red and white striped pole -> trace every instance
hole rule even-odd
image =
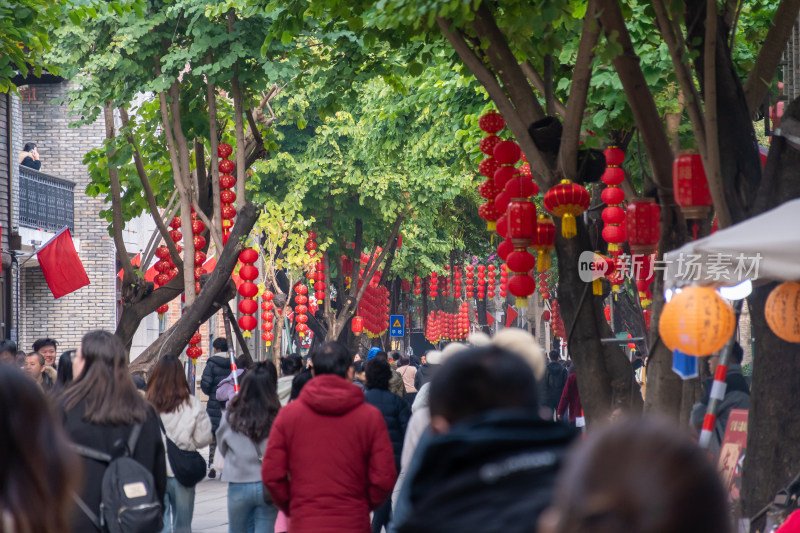
[[[698,443],[701,448],[708,448],[715,427],[717,416],[716,416],[718,408],[725,395],[727,387],[726,378],[730,356],[735,340],[733,334],[721,351],[719,364],[716,369],[714,379],[710,393],[708,405]],[[735,300],[732,306],[735,314],[737,325],[742,306],[742,300]]]
[[[230,359],[231,369],[234,385],[234,392],[238,394],[239,388],[236,359],[235,356],[235,351],[233,347],[233,340],[231,324],[231,319],[229,315],[230,311],[230,307],[223,314],[224,321],[228,345],[228,354]]]

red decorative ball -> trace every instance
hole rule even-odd
[[[512,166],[503,166],[496,170],[493,176],[496,186],[498,190],[498,194],[504,189],[506,185],[517,173],[517,169]]]
[[[505,121],[501,115],[495,111],[491,110],[479,118],[479,126],[482,131],[491,134],[495,134],[501,131],[505,126]]]
[[[231,145],[227,143],[220,143],[218,146],[218,156],[223,159],[228,158],[233,153],[233,149]]]
[[[296,293],[300,295],[304,295],[308,293],[308,287],[304,285],[301,284],[296,286],[295,291]]]
[[[481,218],[490,222],[497,220],[502,214],[497,209],[493,201],[488,201],[479,207],[478,213]]]
[[[607,185],[616,186],[620,185],[624,181],[625,173],[623,169],[619,167],[607,167],[602,177],[602,181]]]
[[[611,205],[621,204],[624,199],[624,192],[621,188],[617,187],[606,187],[601,194],[601,198],[606,204]]]
[[[526,251],[515,250],[509,254],[506,260],[511,271],[519,273],[526,273],[532,270],[535,266],[535,258],[533,255]]]
[[[514,246],[512,242],[509,238],[507,238],[499,244],[497,248],[498,255],[505,261],[506,261],[510,253],[514,252]]]
[[[235,176],[228,174],[221,174],[220,177],[220,189],[230,189],[234,187],[237,181]],[[223,198],[221,193],[221,199]],[[234,198],[235,200],[235,193]]]
[[[296,327],[296,330],[299,332],[304,333],[308,331],[309,329],[308,325],[303,323],[299,323]]]
[[[251,264],[255,263],[258,259],[258,253],[256,249],[250,248],[246,248],[240,252],[239,257],[239,261],[245,264]]]
[[[247,281],[240,284],[238,290],[240,295],[246,298],[253,298],[257,295],[258,291],[258,286],[254,283]]]
[[[499,213],[507,213],[508,206],[511,201],[512,197],[508,191],[509,190],[505,189],[498,194],[494,200],[494,205],[496,209]]]
[[[204,249],[207,243],[206,238],[201,235],[195,235],[193,238],[194,248],[197,250]]]
[[[196,346],[189,346],[191,347],[187,348],[186,353],[187,357],[192,358],[190,359],[195,359],[201,356],[202,354],[202,350],[200,347]]]
[[[317,235],[316,231],[312,230],[310,230],[309,229],[307,238],[310,240],[316,240],[318,235]]]
[[[245,264],[240,267],[239,272],[239,277],[243,280],[248,281],[252,281],[258,278],[259,271],[254,265],[250,264]]]
[[[615,225],[610,225],[604,227],[602,231],[602,236],[605,241],[609,243],[621,243],[626,240],[625,233],[625,226]]]
[[[514,165],[519,161],[521,153],[519,145],[515,142],[510,140],[500,142],[496,147],[493,154],[495,159],[500,163],[504,165]]]
[[[326,287],[326,284],[324,283],[325,282],[319,281],[315,283],[314,286],[315,291],[324,291]]]
[[[231,220],[236,216],[237,212],[235,208],[231,205],[227,204],[222,206],[221,211],[221,215],[223,219],[227,220]]]
[[[230,204],[234,203],[236,199],[236,193],[230,190],[222,190],[220,193],[220,199],[222,203]]]
[[[170,221],[169,225],[172,229],[176,230],[180,228],[181,228],[181,218],[178,216],[174,216]]]
[[[620,207],[613,206],[615,207],[606,207],[602,212],[602,217],[603,221],[607,224],[623,224],[625,221],[625,211]]]
[[[509,292],[515,296],[520,298],[524,298],[534,293],[535,289],[535,279],[531,276],[527,274],[515,274],[509,281]]]
[[[298,323],[301,324],[305,324],[308,320],[308,316],[305,314],[297,314],[295,318]]]
[[[194,273],[195,280],[199,280],[199,279],[202,275],[206,273],[206,270],[201,266],[195,266]]]
[[[257,320],[254,316],[250,315],[244,315],[239,318],[238,322],[239,326],[242,330],[249,331],[255,329],[257,325]]]
[[[310,240],[305,243],[305,249],[308,251],[313,251],[317,249],[319,245],[315,242]]]
[[[605,159],[608,166],[620,166],[624,163],[625,157],[624,151],[619,148],[615,146],[610,146],[604,150]]]
[[[508,230],[508,218],[505,214],[498,218],[496,222],[496,231],[499,235],[505,239],[509,237]]]
[[[193,345],[199,344],[201,342],[202,338],[199,332],[196,332],[191,338],[188,343],[188,344]]]
[[[325,292],[321,291],[316,291],[315,294],[315,298],[318,300],[324,300],[325,296]]]
[[[300,304],[306,304],[308,301],[308,297],[302,294],[299,294],[295,296],[295,303]]]
[[[545,310],[542,314],[542,319],[547,322],[548,321],[550,320],[551,316],[551,314],[549,310]]]
[[[484,198],[488,200],[493,200],[497,195],[500,191],[498,189],[494,180],[487,179],[487,180],[478,185],[478,190],[479,194]]]
[[[205,253],[201,251],[196,251],[195,254],[195,264],[197,265],[201,265],[205,263],[206,259],[207,258]]]
[[[230,174],[234,171],[236,167],[235,163],[232,160],[224,159],[219,162],[219,171],[224,174]]]
[[[168,312],[169,310],[169,305],[167,304],[165,304],[157,308],[156,312],[160,314],[163,314]]]
[[[493,178],[495,173],[500,166],[499,162],[493,157],[489,157],[482,160],[479,164],[479,172],[484,176],[488,178]]]
[[[262,300],[266,302],[270,302],[274,298],[274,294],[269,290],[265,290],[265,291],[262,295]]]
[[[176,230],[172,230],[169,232],[170,236],[170,238],[174,241],[172,242],[177,242],[181,240],[182,238],[182,234],[180,231]]]
[[[481,152],[487,155],[492,156],[494,152],[494,148],[503,140],[496,135],[490,135],[483,138],[479,143],[479,148]]]
[[[269,332],[262,334],[262,340],[264,340],[266,342],[271,342],[274,338],[274,334]]]
[[[165,260],[169,258],[170,256],[169,248],[165,245],[158,246],[155,252],[155,256],[159,258],[160,259]]]
[[[171,268],[171,266],[168,261],[161,260],[157,262],[156,262],[154,266],[154,268],[157,272],[162,273],[168,272]]]
[[[192,221],[192,233],[196,235],[203,233],[205,231],[206,227],[202,220],[196,219]]]
[[[154,278],[154,284],[158,286],[162,286],[167,284],[170,280],[171,279],[168,273],[161,273],[157,274]]]

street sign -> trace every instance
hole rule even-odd
[[[390,337],[404,337],[405,325],[405,315],[390,315]]]

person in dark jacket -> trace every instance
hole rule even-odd
[[[86,334],[72,360],[75,381],[65,392],[61,400],[64,428],[74,443],[114,456],[120,452],[136,424],[142,424],[142,430],[131,456],[152,474],[158,502],[163,502],[167,484],[165,448],[162,441],[159,418],[155,411],[137,391],[128,369],[125,349],[118,337],[107,331],[94,331]],[[83,471],[82,486],[77,495],[95,515],[100,513],[101,487],[107,463],[81,456]],[[71,518],[69,532],[84,533],[97,531],[91,519],[76,506]]]
[[[392,375],[392,370],[388,361],[377,357],[368,361],[366,365],[366,384],[367,388],[365,399],[367,403],[379,409],[386,424],[393,450],[396,470],[400,472],[400,461],[405,434],[411,414],[411,410],[408,402],[389,391],[389,385]],[[388,523],[391,515],[391,499],[387,498],[385,502],[375,511],[372,521],[372,533],[380,533],[382,528]]]
[[[421,389],[423,385],[431,381],[440,367],[442,352],[437,350],[431,350],[424,355],[425,361],[417,370],[414,381],[414,385],[417,391]]]
[[[201,380],[201,390],[208,396],[207,411],[212,424],[212,434],[215,435],[220,423],[224,404],[216,399],[217,389],[220,383],[231,374],[231,364],[228,355],[228,343],[226,338],[220,337],[215,339],[212,345],[216,354],[208,359]],[[209,456],[209,467],[213,464],[216,447],[216,438],[214,437],[210,445]],[[207,476],[212,479],[216,477],[216,471],[211,467]]]
[[[519,533],[534,531],[538,515],[549,505],[556,474],[562,458],[574,436],[573,430],[562,424],[542,420],[538,415],[536,380],[531,367],[523,358],[494,345],[462,351],[453,355],[442,367],[430,385],[431,432],[425,444],[421,441],[408,472],[398,503],[407,499],[410,509],[402,515],[398,531],[420,533],[444,531],[469,531]]]
[[[546,367],[543,383],[545,388],[544,403],[544,407],[548,408],[550,414],[548,419],[552,419],[557,408],[568,377],[566,368],[560,363],[560,353],[556,350],[552,350],[548,355],[549,361]]]
[[[386,425],[379,411],[364,401],[364,393],[352,383],[352,356],[343,345],[331,341],[315,349],[312,355],[314,377],[303,388],[299,398],[281,409],[271,429],[262,468],[262,480],[276,505],[289,516],[292,533],[366,533],[370,531],[369,513],[382,504],[390,493],[396,479],[393,452]]]
[[[19,154],[19,164],[36,170],[40,170],[42,164],[39,158],[38,146],[33,142],[29,142],[24,145],[23,149]]]

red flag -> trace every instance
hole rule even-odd
[[[58,298],[73,292],[82,287],[89,285],[90,281],[75,249],[69,229],[65,228],[37,251],[37,258],[42,269],[46,281],[54,297]]]
[[[510,327],[510,326],[518,316],[518,313],[510,304],[507,308],[507,313],[506,318],[505,327]]]
[[[486,315],[487,319],[487,324],[490,326],[492,326],[496,320],[493,314],[488,312],[487,313]]]

